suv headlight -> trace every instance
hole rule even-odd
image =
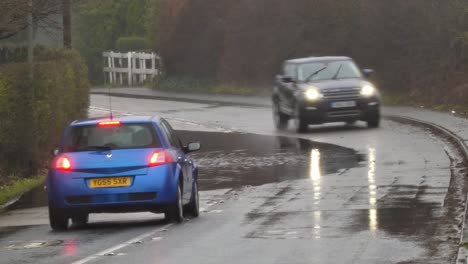
[[[376,90],[374,86],[370,85],[364,85],[361,89],[361,95],[368,97],[369,97],[375,94]]]
[[[312,101],[318,100],[321,96],[319,90],[316,88],[310,88],[306,90],[305,95],[306,99]]]

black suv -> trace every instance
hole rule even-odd
[[[358,120],[366,121],[369,127],[378,127],[380,122],[380,106],[381,102],[379,93],[373,84],[365,79],[371,75],[373,71],[369,69],[361,71],[351,58],[345,57],[312,57],[285,61],[283,68],[283,74],[277,76],[272,98],[275,125],[279,129],[285,129],[290,119],[294,119],[295,128],[296,132],[304,132],[310,124],[320,124],[328,122],[344,122],[351,124]]]

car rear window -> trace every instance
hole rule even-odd
[[[150,124],[121,124],[117,126],[103,126],[103,127],[95,125],[91,126],[76,126],[69,129],[65,137],[64,152],[72,152],[98,150],[115,149],[153,148],[161,147],[160,141],[154,130]]]

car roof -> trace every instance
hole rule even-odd
[[[149,123],[154,122],[159,123],[160,117],[154,116],[145,116],[123,115],[121,116],[113,116],[112,120],[119,121],[123,123]],[[72,122],[71,126],[77,126],[96,125],[100,122],[106,121],[110,121],[112,119],[109,117],[99,117],[95,118],[91,118],[79,120]]]
[[[342,56],[323,56],[321,57],[315,57],[299,58],[288,60],[287,59],[286,63],[296,64],[300,64],[318,62],[337,61],[347,60],[351,60],[351,58],[350,57]]]

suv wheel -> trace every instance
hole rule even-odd
[[[165,219],[169,222],[174,222],[179,223],[183,222],[184,218],[183,215],[183,209],[182,194],[181,187],[180,184],[177,190],[177,197],[176,201],[165,213]]]
[[[279,130],[283,130],[287,127],[289,119],[289,116],[281,112],[280,105],[279,107],[279,103],[276,99],[273,104],[273,116],[275,124],[275,127]]]
[[[199,199],[198,184],[196,180],[193,185],[191,199],[190,203],[187,205],[186,212],[192,216],[194,217],[198,217],[199,215]]]
[[[308,127],[308,123],[306,122],[305,121],[303,117],[301,117],[300,109],[297,105],[295,109],[295,117],[294,121],[295,127],[295,131],[298,133],[303,133],[307,131]]]
[[[377,113],[372,113],[374,114],[370,115],[367,121],[367,124],[369,128],[375,128],[379,127],[380,123],[380,115],[377,111]]]
[[[56,231],[63,231],[67,230],[68,226],[69,218],[65,213],[63,210],[57,209],[56,209],[49,207],[49,220],[51,228]]]

